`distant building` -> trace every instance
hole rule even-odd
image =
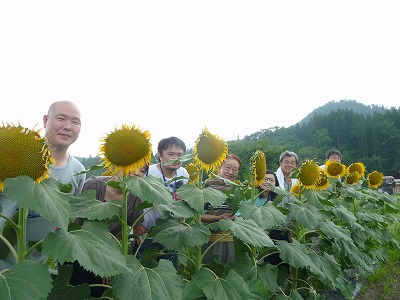
[[[393,182],[393,192],[396,193],[400,193],[400,179],[394,179]]]

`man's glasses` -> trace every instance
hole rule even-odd
[[[223,166],[223,169],[228,172],[233,172],[231,173],[237,174],[239,171],[239,169],[228,166]]]

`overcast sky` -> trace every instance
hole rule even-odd
[[[155,147],[160,139],[174,135],[184,140],[191,148],[204,127],[227,140],[240,138],[264,128],[277,126],[287,127],[296,123],[316,108],[330,101],[353,100],[369,105],[373,104],[399,108],[400,104],[400,44],[399,39],[400,17],[400,1],[234,1],[190,1],[101,1],[101,0],[0,1],[0,121],[19,123],[25,127],[43,128],[42,118],[51,103],[58,100],[71,100],[77,104],[82,114],[82,128],[80,137],[70,150],[73,155],[86,157],[98,154],[100,138],[122,124],[137,125],[152,133],[152,142]]]

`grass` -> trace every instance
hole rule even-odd
[[[398,300],[400,296],[400,248],[389,249],[389,259],[377,269],[375,273],[368,277],[356,298],[358,300]],[[393,231],[393,236],[400,244],[400,223],[395,223]]]

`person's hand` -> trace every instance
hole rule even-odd
[[[141,238],[139,237],[148,232],[147,228],[142,225],[137,225],[132,228],[133,229],[133,233],[138,237],[134,237],[134,244],[137,245],[141,243]]]
[[[147,232],[148,232],[147,228],[142,225],[137,225],[133,227],[133,233],[138,236],[140,236]]]
[[[235,215],[231,212],[229,213],[224,213],[220,215],[221,219],[228,219],[233,220],[235,219]]]

